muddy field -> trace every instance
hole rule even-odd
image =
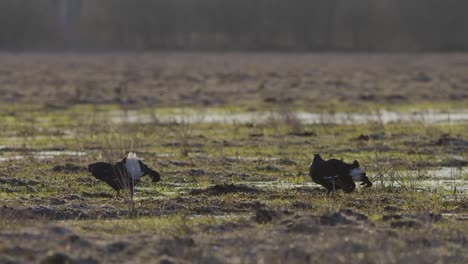
[[[95,54],[89,55],[1,54],[0,64],[0,263],[139,263],[445,263],[468,263],[468,96],[468,55],[365,55],[179,54]],[[87,165],[96,161],[117,162],[130,151],[135,151],[144,162],[161,173],[162,182],[154,183],[145,178],[138,186],[133,200],[125,195],[115,199],[113,189],[89,175]],[[357,158],[373,183],[371,188],[357,188],[351,195],[339,191],[327,197],[325,188],[313,183],[307,173],[313,153],[350,162]]]
[[[359,107],[358,103],[403,103],[452,101],[460,103],[468,101],[468,54],[432,55],[378,55],[338,55],[230,53],[225,54],[195,53],[131,54],[0,54],[0,100],[9,102],[44,103],[54,106],[65,106],[78,103],[112,103],[157,106],[202,106],[245,105],[252,108],[273,107],[282,104],[314,110],[345,105],[349,107]]]

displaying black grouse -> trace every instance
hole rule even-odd
[[[346,163],[336,159],[331,159],[326,161],[321,158],[319,154],[314,154],[314,158],[309,169],[309,174],[314,182],[323,186],[328,190],[327,194],[340,189],[347,193],[350,193],[356,188],[355,181],[361,181],[364,187],[370,187],[372,184],[366,175],[365,171],[360,166],[356,160],[351,164]]]
[[[117,192],[115,197],[119,196],[121,190],[129,190],[132,198],[133,196],[135,184],[139,182],[142,176],[149,175],[152,177],[152,182],[156,182],[160,181],[160,175],[157,171],[151,170],[148,166],[138,159],[135,153],[130,152],[127,157],[118,162],[114,165],[106,162],[99,162],[88,165],[88,169],[95,178],[105,182]]]

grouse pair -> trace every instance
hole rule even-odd
[[[346,163],[335,159],[331,159],[326,161],[321,158],[319,154],[315,154],[309,169],[309,174],[314,182],[323,186],[328,190],[327,194],[341,189],[347,193],[353,192],[356,186],[355,181],[360,181],[364,187],[371,187],[372,184],[364,171],[356,160],[351,164]],[[127,157],[114,165],[109,163],[101,162],[94,163],[89,165],[88,169],[92,174],[96,178],[107,183],[112,188],[117,191],[116,197],[120,194],[120,190],[126,189],[130,190],[130,194],[133,198],[134,188],[135,184],[139,182],[141,177],[147,175],[151,175],[153,183],[160,181],[160,174],[150,168],[137,158],[136,153],[130,152]]]
[[[120,190],[129,190],[132,198],[133,196],[135,184],[139,182],[141,177],[147,175],[151,176],[153,182],[160,182],[160,175],[158,172],[151,169],[138,158],[134,152],[130,152],[127,157],[118,162],[114,165],[109,163],[101,162],[94,163],[89,165],[88,169],[95,178],[105,182],[117,192],[116,197],[120,195]]]

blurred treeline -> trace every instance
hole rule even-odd
[[[0,49],[19,50],[42,50],[65,49],[88,50],[118,49],[143,50],[169,49],[206,50],[258,50],[311,51],[331,50],[346,51],[457,51],[468,49],[468,0],[463,0],[0,0]]]

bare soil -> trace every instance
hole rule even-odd
[[[196,106],[236,104],[244,104],[250,107],[273,106],[280,104],[319,109],[325,107],[327,103],[338,103],[355,104],[372,102],[385,104],[444,101],[466,101],[468,97],[468,54],[428,54],[406,55],[391,54],[357,55],[336,54],[322,55],[306,54],[231,53],[225,54],[207,53],[87,54],[5,54],[0,54],[0,101],[47,104],[54,107],[61,107],[82,103],[121,103],[139,106],[180,106],[187,105]]]
[[[443,227],[451,222],[440,215],[426,214],[387,214],[376,220],[370,220],[368,216],[348,209],[322,214],[315,214],[311,211],[299,212],[267,210],[258,209],[255,214],[231,223],[217,223],[180,226],[183,232],[179,231],[174,234],[162,234],[158,232],[128,232],[123,226],[117,227],[122,234],[110,236],[100,232],[95,233],[94,226],[70,227],[64,222],[35,222],[32,227],[14,227],[10,230],[4,230],[0,233],[2,252],[0,260],[5,263],[39,262],[44,263],[110,263],[115,261],[128,263],[143,262],[180,263],[256,263],[260,262],[279,263],[307,263],[311,262],[332,263],[347,263],[351,262],[370,263],[398,263],[402,262],[421,263],[466,263],[468,239],[467,233]]]

